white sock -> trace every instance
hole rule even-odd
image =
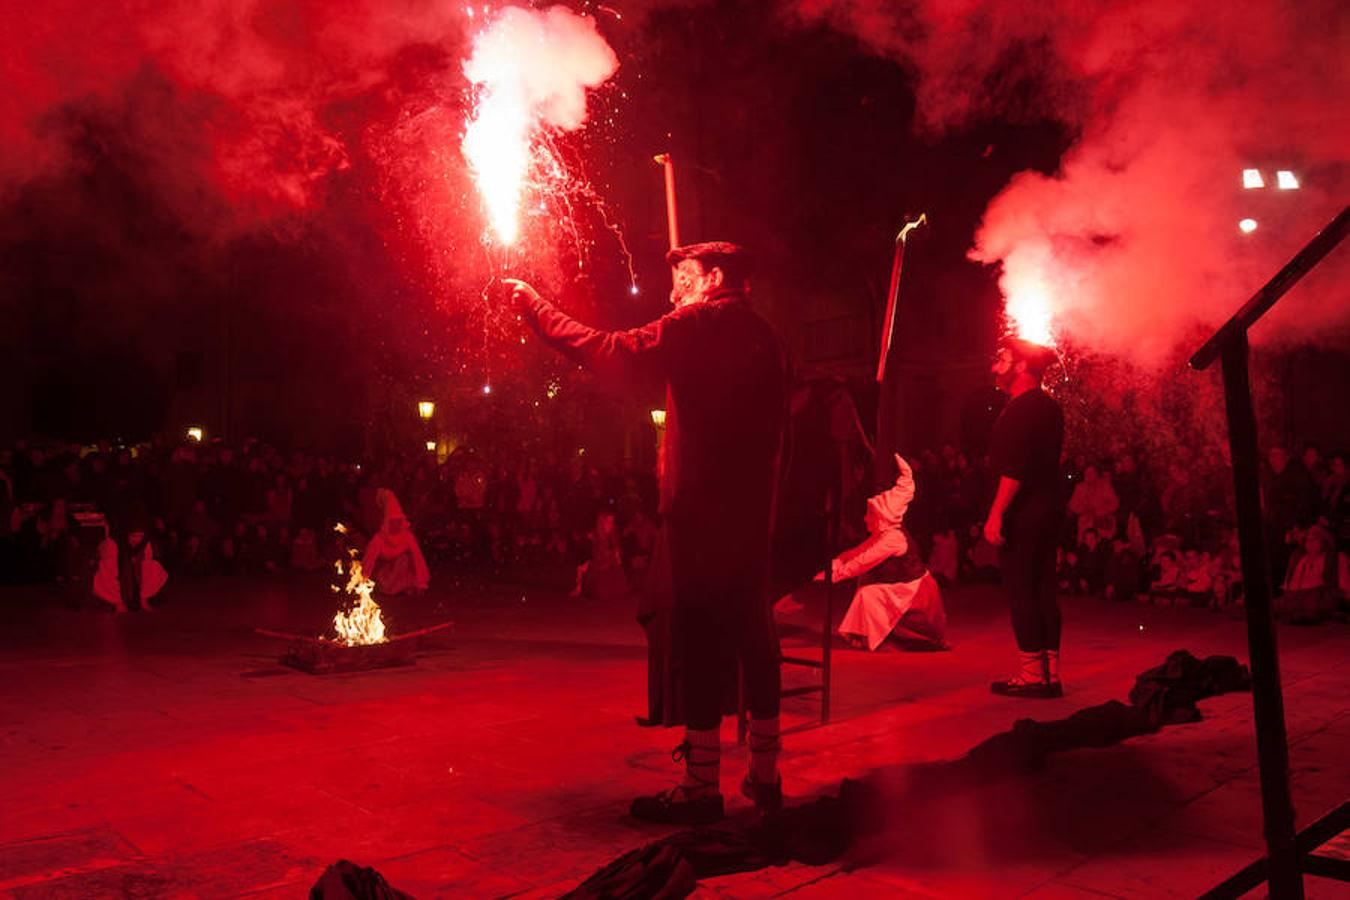
[[[720,793],[720,722],[718,727],[707,730],[685,728],[685,742],[688,746],[685,752],[686,774],[681,784],[688,793]]]
[[[1039,651],[1035,652],[1019,651],[1019,673],[1015,680],[1021,683],[1030,684],[1043,683],[1045,679],[1045,669],[1043,661],[1043,653]]]
[[[750,764],[751,779],[757,784],[768,785],[776,784],[778,779],[777,764],[781,749],[779,717],[760,719],[751,717],[748,742],[751,755]]]

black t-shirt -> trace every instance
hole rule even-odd
[[[1014,519],[1020,510],[1034,506],[1043,509],[1053,509],[1061,503],[1060,461],[1063,443],[1064,425],[1063,414],[1057,401],[1037,387],[1011,400],[996,421],[992,432],[990,458],[993,476],[1016,479],[1021,485],[1004,517]]]

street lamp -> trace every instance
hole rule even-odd
[[[204,432],[202,428],[197,426],[193,426],[186,429],[187,439],[196,442],[201,442],[204,436]]]
[[[650,412],[650,417],[654,426],[658,428],[663,428],[666,423],[666,411],[663,409],[652,409]]]
[[[428,400],[422,400],[417,403],[418,416],[424,421],[428,421],[433,417],[435,409],[435,402]]]

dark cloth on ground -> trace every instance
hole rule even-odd
[[[763,818],[751,814],[714,826],[681,831],[630,852],[604,866],[564,897],[568,900],[612,900],[685,897],[694,892],[698,880],[796,862],[822,866],[849,853],[853,865],[865,865],[881,845],[873,839],[888,828],[911,828],[914,820],[908,809],[898,814],[893,794],[898,783],[893,774],[881,769],[860,780],[844,779],[837,797],[823,797]],[[1170,654],[1164,663],[1139,675],[1128,704],[1112,701],[1079,711],[1068,718],[1048,722],[1020,719],[1011,730],[984,741],[958,761],[911,766],[920,773],[901,780],[931,794],[931,802],[950,802],[953,792],[989,781],[1041,769],[1051,754],[1086,747],[1106,747],[1168,725],[1199,720],[1198,701],[1222,693],[1251,689],[1248,669],[1232,657],[1213,656],[1201,661],[1184,649]]]
[[[1155,732],[1163,726],[1197,721],[1202,717],[1196,705],[1199,700],[1224,693],[1251,689],[1248,669],[1230,656],[1212,656],[1202,661],[1183,649],[1171,653],[1163,664],[1139,674],[1129,696],[1129,706],[1114,700],[1081,710],[1067,718],[1043,723],[1030,719],[1017,720],[1012,730],[995,736],[973,749],[968,756],[990,771],[1012,771],[1041,768],[1050,754],[1085,747],[1106,747],[1134,736]]]
[[[393,887],[373,868],[359,866],[344,859],[329,866],[311,888],[309,894],[310,900],[413,900],[412,896]]]

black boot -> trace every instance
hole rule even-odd
[[[1053,699],[1063,697],[1062,685],[1057,681],[1021,681],[1019,677],[991,683],[990,689],[993,694],[1004,696],[1038,699]]]
[[[782,786],[781,776],[773,785],[756,783],[748,773],[741,783],[741,794],[751,800],[759,811],[766,813],[776,813],[781,811],[783,805]]]

